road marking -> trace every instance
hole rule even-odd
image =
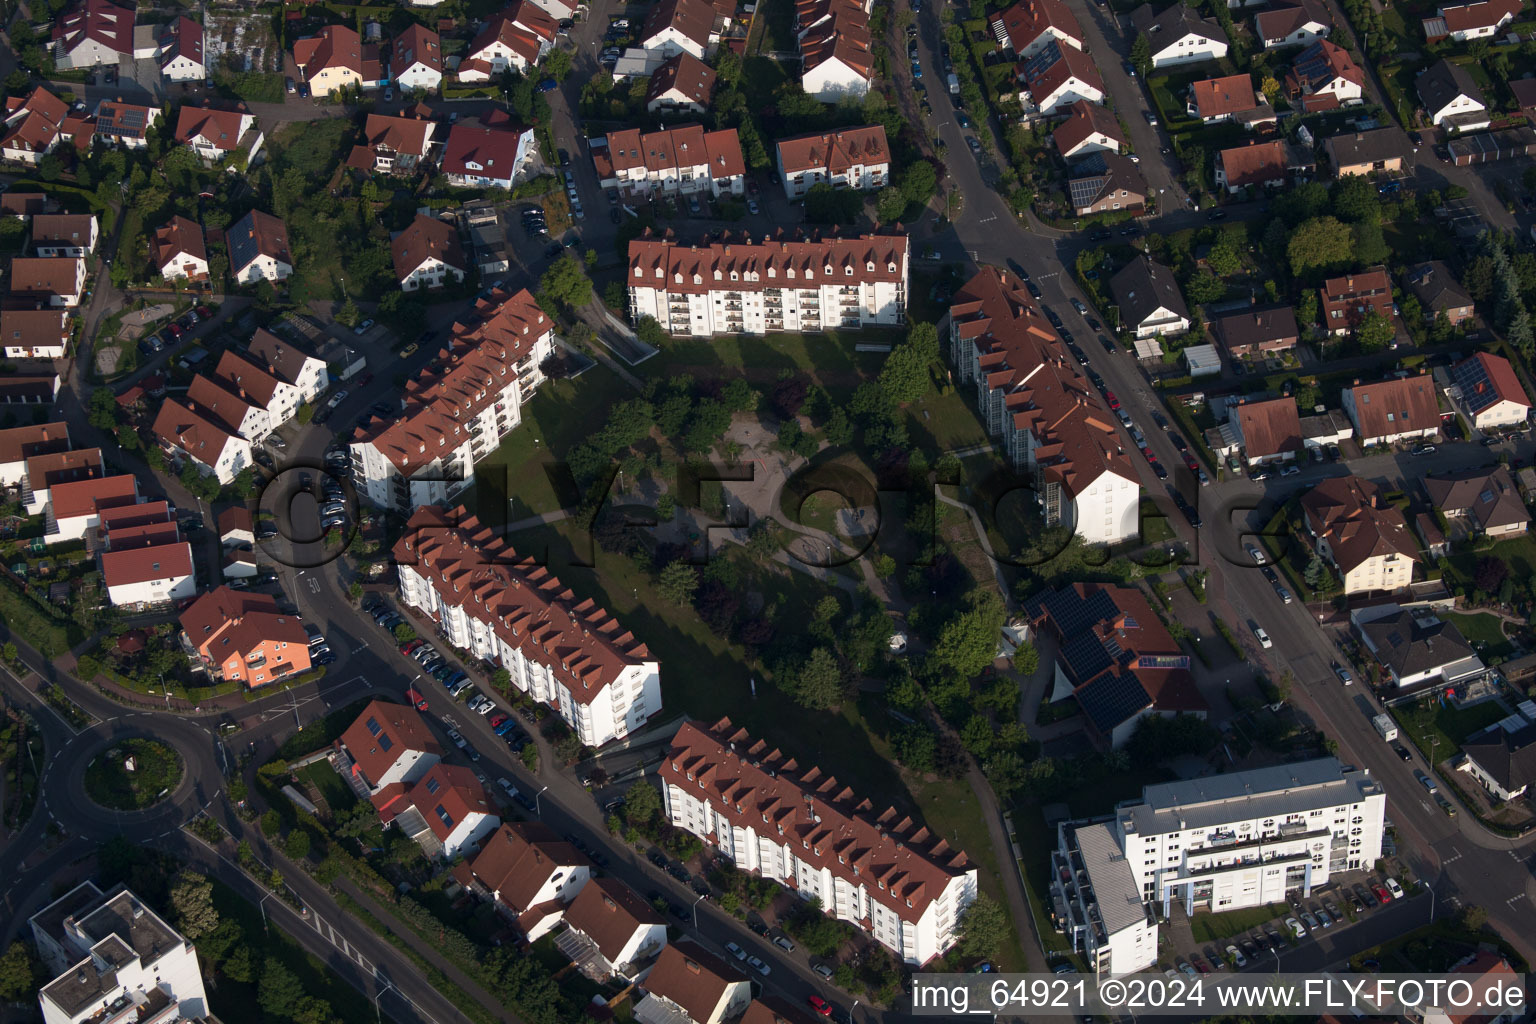
[[[1454,863],[1464,856],[1456,847],[1451,847],[1455,855],[1445,859],[1441,864],[1444,866]]]
[[[1422,807],[1427,811],[1433,811],[1433,808],[1425,801],[1421,800],[1420,802]]]
[[[998,219],[997,215],[993,214],[978,220],[977,224],[985,224],[994,221]]]
[[[1526,898],[1526,894],[1523,891],[1507,899],[1505,902],[1513,907],[1513,904],[1521,900]]]

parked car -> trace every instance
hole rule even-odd
[[[1253,625],[1252,630],[1253,634],[1260,644],[1261,648],[1268,649],[1272,647],[1272,642],[1266,631],[1261,626]]]
[[[1375,896],[1380,903],[1385,904],[1390,902],[1395,898],[1392,892],[1382,885],[1375,885],[1372,890]]]
[[[1247,958],[1243,953],[1236,945],[1228,945],[1225,950],[1228,957],[1238,969],[1246,967],[1248,962]]]
[[[793,941],[786,935],[781,932],[773,936],[771,940],[773,944],[785,952],[794,952],[796,947]]]
[[[830,1016],[832,1008],[830,1004],[820,996],[812,993],[808,998],[807,1003],[818,1015],[825,1016]]]
[[[749,956],[745,962],[763,977],[769,976],[771,972],[771,968],[759,958],[755,956]]]
[[[737,961],[745,961],[747,956],[744,950],[734,942],[726,942],[725,947],[726,951],[732,955]]]

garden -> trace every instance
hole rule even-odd
[[[118,741],[94,758],[87,767],[85,777],[86,791],[91,800],[104,807],[124,811],[141,810],[160,802],[180,783],[184,769],[181,757],[172,747],[158,741],[145,738],[132,738]]]

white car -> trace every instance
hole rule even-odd
[[[1239,969],[1246,967],[1248,962],[1243,953],[1234,945],[1228,945],[1225,950],[1226,954]]]
[[[1245,546],[1245,551],[1253,560],[1255,564],[1261,566],[1267,564],[1267,559],[1263,552],[1254,545],[1250,544]]]
[[[1396,879],[1388,877],[1384,883],[1386,888],[1395,900],[1403,899],[1405,895],[1404,891]]]
[[[746,963],[764,977],[768,977],[771,971],[769,966],[756,956],[748,956]]]
[[[1267,649],[1272,648],[1272,642],[1266,631],[1262,627],[1253,626],[1253,633],[1262,648]]]
[[[1308,931],[1296,917],[1288,917],[1285,923],[1291,930],[1295,938],[1299,940],[1306,937]]]
[[[327,408],[333,409],[340,405],[350,394],[345,388],[331,396],[327,403]]]

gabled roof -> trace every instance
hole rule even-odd
[[[558,25],[547,13],[528,0],[519,1],[490,18],[471,42],[466,52],[470,59],[498,42],[531,65],[537,61],[543,43],[553,43]]]
[[[875,125],[841,130],[834,132],[809,134],[779,140],[776,144],[778,159],[785,173],[796,174],[811,170],[820,170],[830,175],[846,173],[854,165],[890,164],[891,157],[884,126]]]
[[[0,310],[0,348],[11,346],[30,348],[59,345],[67,341],[70,331],[68,310],[60,308],[44,308],[40,309],[12,309]],[[0,455],[0,461],[7,461],[4,457]]]
[[[390,66],[392,76],[398,78],[417,63],[437,72],[442,72],[442,54],[439,34],[414,21],[406,30],[394,38]]]
[[[1530,516],[1507,467],[1497,465],[1491,468],[1482,468],[1426,477],[1423,482],[1426,493],[1435,508],[1447,514],[1464,510],[1487,532],[1530,522]]]
[[[1267,142],[1257,143],[1221,150],[1218,156],[1229,186],[1244,186],[1284,179],[1287,172],[1287,153],[1280,139]]]
[[[226,349],[221,356],[213,375],[225,388],[236,393],[244,400],[265,408],[270,405],[281,384],[277,378],[230,349]]]
[[[1017,53],[1029,48],[1046,31],[1053,28],[1059,33],[1082,44],[1085,36],[1077,19],[1062,0],[1021,0],[992,19],[993,31],[1003,33],[999,40],[1007,39],[1006,45]]]
[[[34,455],[69,450],[70,444],[67,423],[60,421],[0,429],[0,463],[21,462]]]
[[[422,716],[412,707],[373,699],[339,739],[371,788],[376,784],[403,755],[415,752],[441,756],[442,750]],[[238,600],[241,593],[221,587],[192,606],[182,617],[183,628],[196,646],[208,634],[205,628],[211,621],[216,631],[221,621],[240,615]],[[219,612],[203,612],[200,607],[216,594],[236,595],[236,599],[222,598]],[[299,634],[307,645],[306,633],[300,625]],[[195,614],[196,630],[188,625]]]
[[[50,488],[49,500],[55,519],[60,521],[94,514],[103,509],[137,504],[138,494],[135,478],[130,474],[115,475],[60,483]]]
[[[183,254],[206,261],[207,257],[204,235],[201,225],[177,214],[168,224],[156,230],[153,239],[156,269],[161,268]]]
[[[1392,125],[1361,132],[1353,132],[1332,136],[1324,140],[1324,145],[1330,156],[1330,160],[1336,170],[1341,167],[1411,158],[1412,149],[1406,133],[1399,127]]]
[[[1255,16],[1255,23],[1259,38],[1263,41],[1283,39],[1309,24],[1329,25],[1331,18],[1311,0],[1302,0],[1302,2],[1264,11]]]
[[[1442,58],[1417,76],[1416,83],[1418,94],[1426,109],[1433,114],[1443,109],[1459,96],[1466,96],[1481,106],[1487,106],[1482,92],[1469,73],[1463,66]]]
[[[472,814],[496,815],[496,807],[471,768],[439,761],[409,791],[408,797],[439,841],[444,842],[449,839],[455,829]]]
[[[71,53],[89,39],[125,57],[132,57],[134,50],[133,32],[135,20],[135,10],[116,6],[104,0],[85,0],[59,18],[52,28],[52,39],[57,43],[61,43],[66,54]]]
[[[322,70],[333,68],[352,71],[362,77],[364,72],[363,63],[362,41],[357,32],[349,26],[337,24],[323,27],[318,36],[298,39],[293,43],[293,56],[306,81],[313,81]]]
[[[1528,725],[1511,733],[1497,723],[1465,740],[1461,750],[1508,792],[1516,791],[1536,781],[1536,725]]]
[[[5,99],[5,115],[6,127],[4,135],[0,140],[0,148],[45,153],[57,140],[62,125],[68,113],[68,105],[40,85],[25,97],[10,96]]]
[[[1358,86],[1364,86],[1364,73],[1348,52],[1327,39],[1319,39],[1298,55],[1287,77],[1293,89],[1305,93],[1321,90],[1336,78],[1341,78]]]
[[[99,553],[103,582],[108,588],[189,576],[194,572],[191,545],[185,541],[172,541],[128,550],[109,550]]]
[[[55,215],[35,215],[32,221],[32,247],[53,246],[68,247],[72,246],[85,247],[90,241],[95,222],[93,214],[59,214]]]
[[[1324,302],[1338,302],[1363,294],[1379,294],[1390,291],[1390,282],[1385,266],[1376,266],[1362,271],[1325,279],[1321,290]]]
[[[648,993],[668,1000],[680,1007],[693,1022],[706,1022],[711,1020],[729,986],[748,981],[737,969],[690,940],[685,939],[663,948],[654,967],[646,978],[644,988]]]
[[[166,34],[161,40],[161,68],[167,67],[177,59],[182,57],[199,65],[204,65],[204,34],[202,25],[183,14],[172,22]]]
[[[1107,107],[1084,100],[1076,100],[1067,109],[1068,117],[1055,128],[1053,135],[1058,151],[1064,155],[1068,155],[1095,133],[1103,134],[1122,147],[1126,144],[1126,138],[1117,118]]]
[[[223,380],[215,380],[200,373],[192,377],[187,393],[188,402],[205,416],[233,434],[237,433],[254,406],[252,402],[242,397],[236,389],[228,387]]]
[[[1435,385],[1428,374],[1403,378],[1392,378],[1372,384],[1356,385],[1349,389],[1353,396],[1357,428],[1362,438],[1376,438],[1416,432],[1438,426],[1440,419]]]
[[[162,116],[159,108],[119,102],[102,101],[97,107],[93,131],[111,141],[136,140],[143,138],[149,129]]]
[[[233,434],[201,411],[173,399],[167,399],[161,405],[152,427],[152,433],[158,438],[179,448],[190,456],[208,465],[215,464],[229,442],[234,439]]]
[[[1318,536],[1327,540],[1334,561],[1341,571],[1348,573],[1373,557],[1396,554],[1414,560],[1418,559],[1418,550],[1401,511],[1383,501],[1378,485],[1353,475],[1326,479],[1301,497],[1301,504]]]
[[[21,292],[65,296],[74,295],[80,286],[83,276],[81,272],[82,260],[78,257],[17,257],[11,261],[9,288],[13,294]]]
[[[267,371],[287,383],[298,385],[307,361],[319,358],[262,328],[255,332],[247,349],[252,358],[265,367]]]
[[[1439,8],[1439,15],[1443,19],[1448,32],[1465,32],[1499,27],[1518,16],[1522,8],[1521,0],[1480,0],[1478,2],[1455,6],[1443,6]]]
[[[556,873],[564,874],[577,867],[589,866],[589,859],[542,821],[503,823],[496,832],[485,839],[470,866],[474,877],[495,895],[497,900],[519,914],[532,908],[534,899]]]
[[[250,510],[244,506],[234,505],[226,509],[216,517],[216,527],[221,538],[226,537],[233,533],[240,531],[251,534],[254,524],[254,519]]]
[[[1300,450],[1303,444],[1296,401],[1290,396],[1265,401],[1245,402],[1232,410],[1240,429],[1246,455],[1250,460]]]
[[[1131,14],[1132,24],[1138,31],[1146,33],[1151,37],[1151,47],[1154,54],[1192,33],[1199,36],[1223,44],[1229,44],[1229,40],[1219,25],[1213,21],[1202,18],[1190,7],[1183,3],[1177,3],[1154,15],[1149,4],[1144,4]]]
[[[1460,390],[1462,401],[1475,415],[1503,400],[1529,408],[1531,403],[1513,367],[1505,357],[1479,351],[1471,358],[1455,365],[1451,371],[1451,378]]]
[[[1198,81],[1192,84],[1193,100],[1202,118],[1228,116],[1250,110],[1257,106],[1251,74],[1240,74]]]
[[[1287,305],[1250,308],[1217,317],[1213,324],[1214,331],[1229,350],[1258,346],[1273,342],[1298,340],[1299,332],[1293,308]]]
[[[567,925],[587,936],[610,963],[617,964],[617,958],[638,928],[665,923],[661,915],[632,889],[616,878],[592,878],[583,887],[564,914]]]
[[[444,221],[418,214],[410,225],[392,240],[391,247],[397,280],[403,281],[428,259],[440,260],[448,266],[463,272],[466,267],[456,228]]]
[[[365,121],[364,134],[369,147],[387,152],[409,154],[420,157],[426,155],[436,127],[436,122],[424,118],[397,116],[369,113]]]
[[[450,128],[442,160],[442,169],[445,173],[490,178],[498,180],[510,180],[515,173],[517,153],[524,134],[532,130],[518,126],[494,128],[458,123]]]
[[[1431,260],[1409,268],[1404,275],[1405,280],[1428,314],[1442,309],[1473,306],[1473,301],[1457,280],[1446,263],[1439,260]]]
[[[690,124],[643,134],[639,129],[627,129],[607,135],[608,146],[594,151],[594,163],[601,181],[622,172],[644,169],[649,175],[672,169],[683,169],[706,166],[711,177],[719,179],[745,174],[745,164],[737,130],[733,128],[708,132],[699,124]]]
[[[712,4],[707,0],[660,0],[648,12],[642,25],[639,37],[642,45],[669,27],[703,48],[708,47],[716,16]]]
[[[252,210],[228,229],[224,236],[229,249],[231,271],[238,273],[262,255],[291,266],[292,261],[285,224],[281,219],[259,210]]]
[[[1121,310],[1123,323],[1133,326],[1141,324],[1154,314],[1158,308],[1165,308],[1186,319],[1190,316],[1187,307],[1171,271],[1153,262],[1144,255],[1133,259],[1112,278],[1110,284],[1111,291]]]
[[[674,90],[682,94],[686,101],[707,107],[710,102],[716,81],[716,72],[698,59],[686,52],[681,52],[662,63],[650,77],[646,98],[647,104]]]
[[[1513,79],[1508,82],[1508,86],[1519,108],[1525,112],[1536,106],[1536,78],[1531,79]]]
[[[243,133],[242,127],[250,113],[242,104],[233,108],[218,108],[207,106],[184,105],[179,110],[175,137],[179,142],[188,143],[199,137],[212,147],[224,152],[233,152],[238,146]]]
[[[49,489],[56,484],[100,477],[106,474],[101,448],[89,448],[39,454],[26,459],[26,477],[33,491],[38,492]]]
[[[1106,89],[1092,57],[1072,46],[1064,45],[1054,39],[1024,63],[1022,77],[1035,103],[1039,104],[1054,94],[1073,78],[1102,94]]]
[[[784,286],[785,281],[823,281],[830,277],[848,285],[905,281],[910,241],[905,233],[869,234],[852,237],[773,239],[716,242],[705,246],[683,246],[668,238],[657,238],[648,232],[630,242],[628,276],[637,285],[644,281],[648,286],[678,294],[705,294],[721,287],[715,276],[730,281],[734,289],[755,292]]]
[[[873,69],[872,43],[867,12],[863,6],[854,0],[796,0],[796,22],[799,43],[802,77],[829,61],[836,60],[865,78],[871,77]]]
[[[1096,151],[1070,165],[1069,193],[1074,209],[1081,210],[1116,196],[1123,190],[1129,194],[1120,198],[1124,209],[1144,203],[1148,191],[1146,182],[1137,165],[1126,157],[1107,151]]]

